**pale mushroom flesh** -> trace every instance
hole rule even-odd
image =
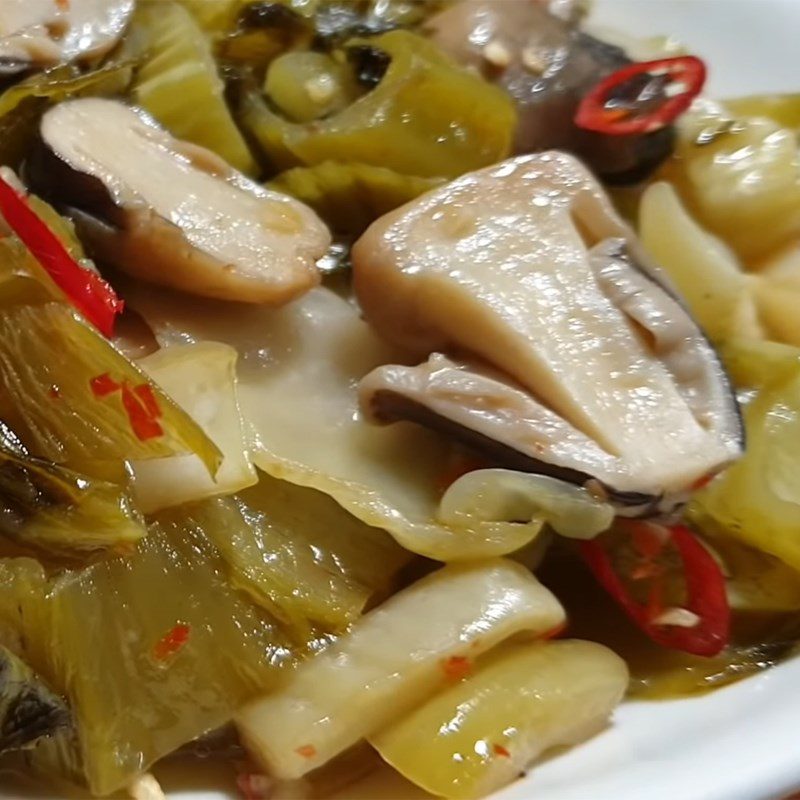
[[[5,0],[0,6],[0,74],[13,74],[33,68],[44,68],[70,62],[103,56],[112,49],[124,33],[134,9],[134,0],[71,0],[67,3],[56,0]]]
[[[325,253],[330,243],[330,232],[311,209],[292,198],[257,185],[203,148],[175,139],[142,111],[112,100],[88,98],[60,104],[46,113],[41,122],[42,146],[27,170],[32,184],[70,214],[94,258],[149,281],[206,297],[280,306],[316,285],[320,278],[316,260]]]
[[[378,421],[409,418],[456,435],[503,466],[547,474],[598,488],[628,514],[663,513],[684,502],[693,487],[734,460],[742,452],[743,436],[737,404],[715,352],[679,300],[664,283],[587,169],[571,156],[554,152],[513,159],[461,178],[426,195],[374,223],[352,249],[356,291],[367,318],[383,336],[410,349],[422,360],[432,353],[456,354],[457,362],[438,356],[418,367],[386,366],[361,381],[361,405]]]

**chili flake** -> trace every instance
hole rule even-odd
[[[162,662],[175,655],[185,646],[189,639],[191,631],[190,625],[178,623],[157,642],[153,649],[153,656],[155,660]]]
[[[493,744],[493,751],[495,755],[506,758],[510,758],[510,752],[503,746],[499,744]]]
[[[162,414],[156,405],[156,414],[152,414],[152,406],[148,407],[149,403],[143,400],[139,393],[132,389],[126,382],[122,387],[122,402],[134,433],[140,440],[145,441],[163,435],[163,430],[156,418]],[[155,397],[151,401],[155,403]]]
[[[313,758],[317,755],[317,751],[313,744],[307,744],[296,748],[295,752],[304,758]]]
[[[96,376],[90,380],[90,385],[92,393],[98,398],[102,398],[114,393],[120,389],[121,385],[112,379],[108,373],[104,373]]]
[[[456,682],[462,680],[470,675],[472,670],[472,664],[469,658],[462,656],[451,656],[441,662],[442,669],[447,679]]]

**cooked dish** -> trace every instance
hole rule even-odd
[[[30,781],[56,796],[76,791],[159,800],[161,769],[216,762],[245,800],[328,796],[385,762],[430,794],[456,800],[489,797],[555,749],[579,744],[607,727],[623,697],[664,698],[703,692],[750,675],[792,655],[800,638],[800,243],[800,94],[713,101],[702,95],[708,65],[670,39],[644,40],[594,28],[584,2],[549,0],[0,0],[0,785]]]

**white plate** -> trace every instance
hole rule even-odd
[[[800,786],[800,659],[699,699],[655,703],[629,703],[620,709],[611,728],[590,742],[538,765],[529,775],[497,795],[493,800],[776,800]],[[596,0],[596,20],[638,35],[671,34],[707,60],[710,68],[709,95],[720,97],[764,91],[800,91],[800,72],[796,55],[800,30],[800,0]],[[340,800],[413,800],[426,796],[387,771],[339,795]],[[200,767],[192,780],[193,789],[170,791],[170,797],[185,800],[222,800],[234,796],[219,788],[219,781]],[[0,799],[19,800],[19,790],[0,790]]]

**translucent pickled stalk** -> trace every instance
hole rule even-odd
[[[370,739],[383,758],[406,777],[434,795],[460,800],[485,797],[517,778],[531,763],[552,748],[577,744],[602,729],[627,688],[628,672],[624,662],[610,650],[598,644],[576,640],[513,646],[488,655],[470,678],[456,684]]]
[[[212,473],[216,471],[221,457],[218,450],[198,425],[69,307],[61,303],[52,302],[39,305],[8,305],[0,311],[0,385],[13,400],[26,429],[20,432],[34,454],[92,475],[99,465],[192,452],[197,454]]]
[[[224,459],[215,475],[211,476],[198,455],[192,454],[133,462],[131,466],[134,474],[133,495],[143,512],[149,514],[167,508],[219,495],[227,495],[254,484],[258,479],[248,452],[249,445],[240,412],[236,382],[236,350],[218,342],[204,342],[159,350],[138,361],[138,365],[198,424],[219,449]]]
[[[252,753],[269,773],[279,778],[295,779],[317,768],[362,739],[382,729],[468,670],[471,660],[511,636],[524,631],[531,635],[541,635],[564,623],[564,612],[555,597],[519,564],[499,559],[468,565],[448,565],[396,595],[358,621],[346,636],[298,669],[281,689],[243,709],[237,719],[240,732]]]
[[[134,35],[141,37],[145,60],[138,69],[132,89],[132,98],[175,136],[212,150],[241,172],[253,175],[258,169],[226,103],[224,83],[219,75],[210,44],[201,28],[189,12],[179,4],[168,0],[140,4],[135,13],[133,27]]]

